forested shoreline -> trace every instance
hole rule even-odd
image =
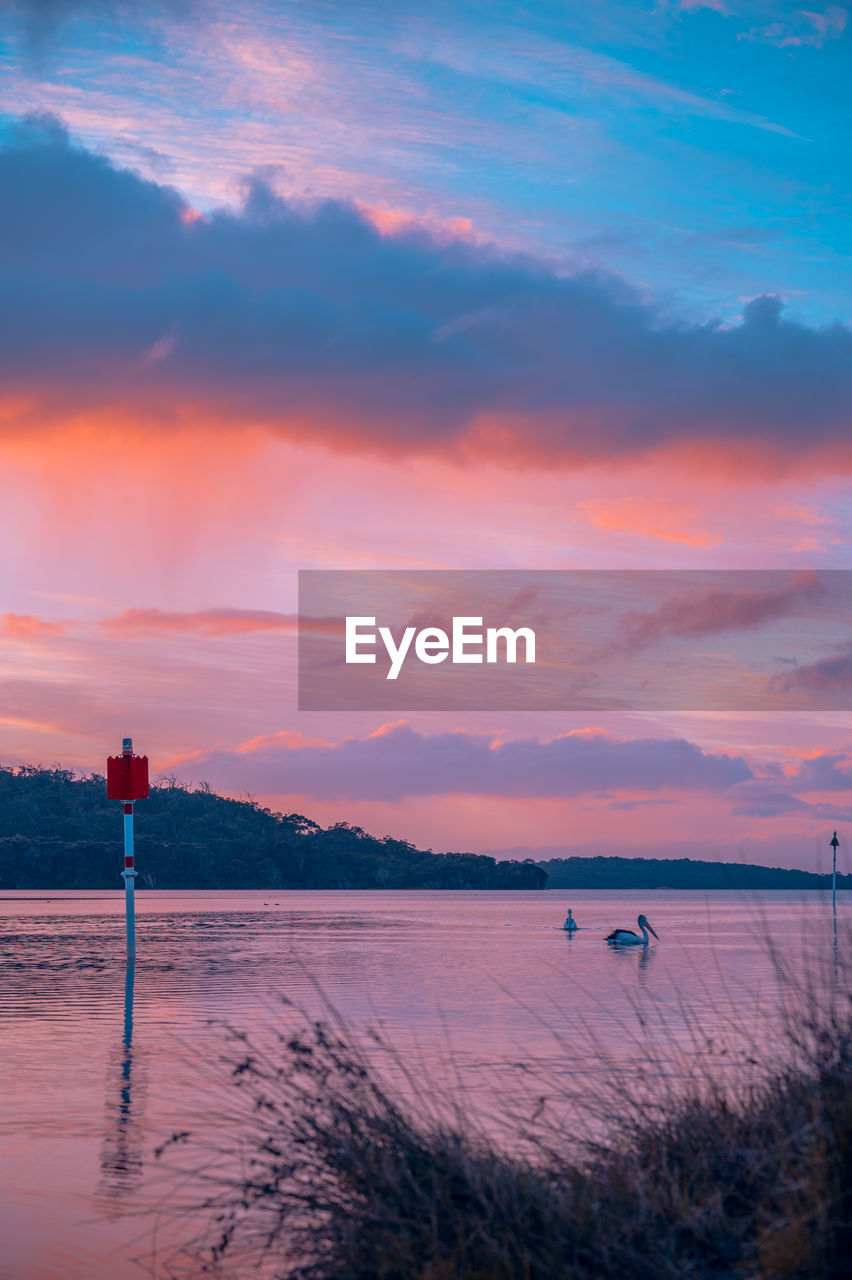
[[[578,889],[696,890],[831,889],[831,875],[751,864],[699,860],[628,858],[613,856],[587,857],[553,858],[536,864],[548,874],[548,887]],[[837,888],[852,889],[852,875],[837,875]]]
[[[135,842],[138,889],[360,889],[385,888],[466,889],[540,889],[546,886],[546,874],[531,861],[497,861],[493,857],[465,852],[435,853],[387,836],[379,838],[345,822],[325,828],[300,814],[280,814],[253,801],[224,798],[205,785],[191,790],[174,779],[153,786],[149,799],[137,802]],[[107,801],[105,779],[96,773],[82,778],[65,769],[22,766],[0,770],[0,889],[99,889],[120,887],[123,864],[121,808],[115,801]]]
[[[137,803],[136,856],[139,889],[539,889],[826,889],[831,877],[802,871],[722,862],[610,857],[571,857],[536,863],[532,860],[499,860],[487,855],[461,851],[437,853],[389,836],[378,837],[343,821],[324,828],[304,815],[279,813],[248,799],[222,797],[205,784],[191,789],[173,778],[153,785],[149,799]],[[0,770],[0,890],[103,889],[120,887],[122,827],[119,804],[107,800],[105,779],[96,773],[81,777],[66,769],[24,765]],[[839,875],[839,888],[852,888],[852,875]]]

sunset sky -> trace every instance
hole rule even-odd
[[[848,568],[852,524],[852,352],[849,219],[852,22],[845,8],[737,0],[517,4],[455,0],[106,3],[0,1],[0,761],[99,769],[128,733],[157,771],[329,822],[342,819],[439,849],[510,849],[718,857],[794,866],[826,866],[832,829],[852,821],[852,712],[533,712],[299,713],[296,698],[297,570],[308,568]],[[826,653],[852,681],[852,636]]]

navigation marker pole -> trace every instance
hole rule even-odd
[[[124,869],[122,873],[125,883],[126,929],[127,941],[127,958],[129,962],[134,962],[136,952],[135,929],[135,878],[137,874],[134,865],[133,821],[133,801],[124,803]]]
[[[834,933],[836,937],[837,931],[836,900],[836,864],[837,848],[839,843],[836,830],[830,843],[833,850],[832,898]]]
[[[107,768],[107,794],[109,799],[123,800],[124,826],[124,869],[122,873],[125,884],[127,959],[129,964],[134,963],[136,952],[135,925],[135,877],[133,817],[135,800],[147,797],[149,793],[148,772],[148,758],[134,755],[132,738],[123,738],[121,757],[108,757]]]

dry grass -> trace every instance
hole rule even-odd
[[[188,1274],[263,1275],[299,1280],[620,1280],[725,1280],[838,1280],[849,1275],[852,1255],[852,1005],[840,989],[828,1007],[800,989],[787,1012],[782,1064],[774,1043],[771,1061],[732,1091],[705,1072],[687,1087],[663,1092],[652,1107],[626,1086],[602,1087],[595,1114],[610,1136],[577,1142],[541,1125],[527,1128],[513,1156],[495,1145],[474,1122],[419,1093],[418,1106],[404,1105],[369,1065],[367,1051],[337,1019],[307,1024],[303,1033],[282,1035],[263,1051],[232,1032],[230,1067],[241,1105],[207,1146],[190,1141],[190,1166],[205,1183],[204,1207],[215,1225],[204,1245],[192,1250]],[[185,1142],[187,1135],[174,1135],[163,1152]],[[408,1079],[410,1096],[418,1096],[418,1081]]]

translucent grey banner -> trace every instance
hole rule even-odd
[[[301,710],[665,710],[852,710],[852,571],[739,570],[367,571],[307,570],[299,574],[299,705]]]

